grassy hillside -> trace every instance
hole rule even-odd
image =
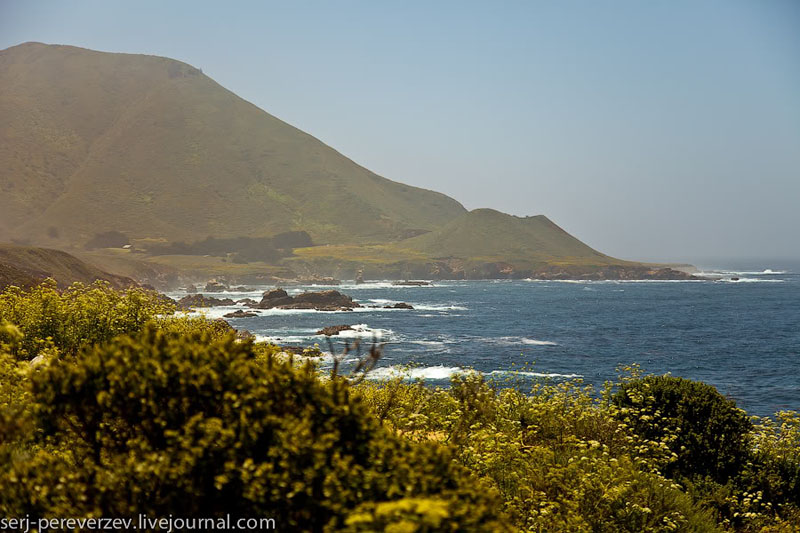
[[[533,263],[542,263],[559,260],[607,264],[618,261],[594,250],[569,234],[543,215],[521,218],[490,209],[476,209],[451,221],[436,231],[397,243],[397,247],[424,253],[435,258],[462,258],[477,257],[499,260],[523,259]]]
[[[75,282],[91,283],[96,280],[104,280],[110,282],[113,287],[120,288],[134,284],[130,278],[114,275],[99,269],[63,251],[6,244],[0,244],[0,289],[10,285],[26,287],[32,286],[49,277],[55,279],[60,287],[64,288]]]
[[[620,260],[598,252],[569,234],[544,216],[517,217],[489,209],[477,209],[461,216],[432,232],[397,242],[380,245],[330,245],[296,249],[293,256],[284,260],[284,264],[301,274],[314,273],[352,279],[359,270],[369,279],[399,278],[456,279],[540,278],[545,279],[690,279],[688,274],[674,270],[678,265],[649,264]]]
[[[74,47],[28,43],[0,51],[0,162],[0,236],[22,238],[49,245],[81,246],[99,231],[117,230],[133,238],[195,241],[207,237],[267,236],[289,230],[307,230],[317,242],[379,242],[433,229],[464,212],[462,205],[445,195],[386,180],[353,162],[313,137],[285,123],[236,96],[190,65],[162,57],[97,52]]]

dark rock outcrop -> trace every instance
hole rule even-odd
[[[206,285],[203,292],[223,292],[228,290],[228,287],[224,284],[215,280],[210,280]]]
[[[177,306],[182,309],[204,307],[210,307],[235,305],[235,302],[231,299],[227,298],[223,299],[219,299],[211,297],[207,297],[202,294],[196,294],[192,295],[188,295],[177,301]]]
[[[195,294],[199,291],[198,290],[196,286],[197,285],[191,284],[186,288],[186,292],[189,294]]]
[[[400,302],[392,305],[387,305],[383,307],[386,309],[408,309],[413,310],[414,308],[413,306],[404,302]]]
[[[329,326],[317,331],[315,335],[324,335],[328,336],[337,335],[342,331],[353,330],[352,325],[338,325],[334,326]]]
[[[244,318],[255,317],[259,315],[254,312],[250,311],[236,310],[236,311],[223,315],[224,318]]]
[[[262,309],[280,308],[283,309],[313,309],[321,311],[331,311],[348,310],[361,306],[350,297],[335,290],[302,293],[294,297],[289,296],[284,289],[274,289],[265,293],[261,301],[256,307]]]
[[[262,294],[262,298],[269,299],[285,298],[288,297],[288,293],[284,289],[280,288],[275,288],[277,289],[272,289],[263,293]]]

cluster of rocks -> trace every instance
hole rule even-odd
[[[403,302],[382,306],[378,305],[373,305],[367,307],[377,309],[383,308],[384,309],[404,309],[413,310],[414,308],[413,306],[407,303]]]
[[[180,309],[201,308],[223,306],[243,305],[252,309],[305,309],[321,311],[351,311],[362,306],[347,295],[335,290],[331,290],[312,292],[307,292],[291,297],[283,288],[276,288],[263,293],[261,301],[257,301],[250,298],[235,300],[228,298],[217,298],[200,293],[190,294],[177,301],[177,305]],[[251,311],[237,310],[223,316],[227,318],[246,318],[258,315]],[[375,305],[370,308],[399,309],[413,310],[413,306],[404,302],[381,306]]]
[[[254,317],[258,316],[258,313],[252,311],[236,310],[236,311],[229,313],[223,315],[224,318],[247,318]]]
[[[231,292],[248,292],[252,289],[244,286],[230,287],[224,283],[217,280],[209,280],[206,284],[202,292],[208,293]],[[186,289],[187,293],[194,294],[199,290],[195,284],[189,284]]]
[[[250,298],[235,300],[228,298],[217,298],[200,293],[190,294],[177,301],[177,306],[182,309],[240,305],[255,309],[311,309],[321,311],[348,311],[362,306],[350,297],[335,290],[308,292],[292,297],[284,290],[279,288],[264,292],[261,301],[257,301]],[[256,315],[251,312],[238,310],[224,316],[228,318],[241,318]],[[396,308],[410,308],[405,304],[395,304]]]
[[[350,297],[335,290],[302,293],[294,297],[288,295],[285,290],[279,288],[264,292],[261,302],[250,307],[261,309],[312,309],[320,311],[350,311],[361,306]]]
[[[200,308],[236,305],[235,301],[229,298],[220,299],[208,296],[204,296],[203,294],[190,294],[177,301],[177,306],[181,309],[196,308]]]
[[[316,332],[316,335],[323,335],[328,336],[339,335],[341,331],[346,331],[355,329],[350,325],[338,325],[334,326],[329,326],[321,329]]]
[[[404,309],[413,310],[414,308],[413,306],[407,303],[403,302],[399,302],[392,305],[387,305],[383,306],[383,308],[388,309]]]

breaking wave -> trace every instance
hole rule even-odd
[[[380,367],[372,370],[367,377],[373,380],[382,380],[400,377],[411,380],[421,379],[434,381],[447,380],[453,376],[459,374],[479,373],[488,376],[521,376],[535,378],[547,378],[568,379],[583,378],[581,374],[572,374],[506,370],[495,370],[485,373],[481,373],[471,369],[439,365],[424,367],[414,367],[410,368],[399,366]]]
[[[557,346],[558,344],[552,341],[541,340],[524,337],[505,336],[505,337],[484,338],[480,339],[485,342],[506,346],[510,346],[522,344],[526,345],[549,346]]]

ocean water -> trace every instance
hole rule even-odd
[[[326,312],[287,310],[261,310],[258,317],[229,320],[235,327],[249,330],[259,337],[287,345],[318,345],[327,352],[326,338],[314,333],[326,325],[351,324],[356,329],[332,338],[337,350],[358,336],[368,345],[374,338],[386,344],[384,356],[370,376],[376,380],[402,372],[433,384],[445,385],[453,374],[470,368],[501,380],[512,373],[526,381],[579,379],[602,387],[603,381],[616,379],[618,366],[637,363],[648,373],[668,373],[713,384],[751,414],[769,415],[779,410],[800,410],[800,275],[789,270],[714,271],[720,281],[655,282],[446,281],[425,287],[397,287],[388,282],[370,282],[360,286],[348,281],[337,287],[305,286],[288,288],[289,294],[334,287],[365,305],[385,305],[403,301],[414,306],[415,310],[358,309],[351,312]],[[222,297],[259,299],[264,287],[254,287],[251,293],[222,293]],[[236,308],[212,308],[206,314],[215,318]],[[332,364],[330,357],[323,360],[323,366]],[[180,291],[169,296],[182,297]]]

